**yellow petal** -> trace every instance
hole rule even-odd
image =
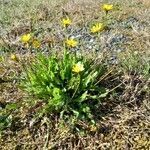
[[[22,42],[25,43],[29,42],[30,38],[31,40],[31,35],[30,34],[26,34],[22,36],[21,39]]]
[[[78,73],[84,70],[84,68],[83,64],[82,64],[79,62],[73,66],[72,71],[76,73]]]
[[[76,40],[72,39],[68,39],[67,38],[66,43],[68,47],[72,47],[72,48],[77,46],[78,44],[78,42]]]
[[[32,46],[35,48],[39,48],[41,45],[40,41],[39,41],[36,39],[35,38],[32,42]]]
[[[102,8],[104,9],[102,10],[109,11],[113,9],[113,5],[109,4],[104,4]]]
[[[11,57],[10,55],[11,60],[16,61],[18,61],[19,60],[17,56],[15,54],[11,54]]]
[[[72,22],[70,18],[69,20],[68,16],[67,18],[63,18],[62,21],[62,25],[65,27],[69,26]]]

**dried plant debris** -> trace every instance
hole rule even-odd
[[[147,0],[111,0],[111,1],[81,0],[68,1],[64,0],[53,1],[41,0],[36,1],[24,0],[0,0],[0,103],[0,149],[5,150],[27,150],[56,149],[76,150],[80,149],[91,150],[143,150],[150,150],[150,57],[150,8],[150,2]],[[26,90],[23,90],[22,82],[28,76],[31,80],[26,85]],[[59,106],[59,100],[64,101],[62,109],[53,106]],[[46,102],[53,97],[54,103]],[[49,87],[54,83],[54,89]],[[62,92],[67,95],[64,99]],[[72,101],[67,101],[69,96]],[[58,111],[52,111],[55,107]],[[37,93],[42,90],[39,96]],[[76,103],[79,99],[81,103]],[[69,82],[67,80],[73,77]],[[44,88],[40,88],[42,84]],[[46,60],[49,63],[45,64]],[[52,60],[52,56],[55,56]]]

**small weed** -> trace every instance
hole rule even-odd
[[[104,64],[97,63],[91,59],[85,58],[84,56],[71,53],[64,49],[64,53],[62,58],[60,58],[54,53],[50,56],[46,57],[46,56],[40,54],[34,62],[28,66],[26,66],[26,70],[24,70],[24,75],[22,85],[27,92],[31,95],[35,97],[35,101],[42,100],[44,104],[41,109],[41,112],[45,114],[54,113],[59,113],[62,118],[67,118],[73,116],[78,119],[85,120],[89,120],[94,122],[93,117],[93,112],[91,112],[91,108],[94,108],[97,103],[101,100],[99,99],[106,96],[108,91],[103,87],[99,87],[97,83],[99,78],[106,73],[107,70]]]

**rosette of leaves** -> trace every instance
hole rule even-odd
[[[96,62],[95,60],[89,59],[86,57],[81,55],[77,55],[66,50],[65,49],[62,57],[58,57],[55,53],[49,56],[44,56],[43,54],[39,54],[34,62],[24,67],[24,71],[21,84],[24,89],[28,94],[34,98],[34,105],[35,104],[42,101],[43,104],[41,106],[40,113],[45,114],[59,114],[61,118],[66,119],[64,118],[69,118],[74,117],[78,120],[79,119],[84,120],[93,121],[93,114],[92,110],[94,110],[99,102],[101,98],[106,96],[108,92],[105,88],[97,84],[101,76],[103,76],[106,72],[106,68],[104,64]],[[72,71],[73,66],[80,61],[84,66],[84,70],[78,73]],[[32,104],[33,100],[30,101]]]

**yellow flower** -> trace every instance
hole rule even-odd
[[[62,25],[65,27],[69,26],[70,24],[71,26],[72,21],[67,17],[65,18],[63,18],[62,21]]]
[[[18,57],[14,54],[11,54],[10,59],[11,57],[11,60],[15,61],[19,61]]]
[[[41,45],[40,41],[36,39],[35,38],[32,42],[32,46],[35,48],[39,48]]]
[[[113,5],[109,4],[104,4],[102,8],[104,9],[102,10],[105,10],[107,12],[113,9]]]
[[[31,34],[25,34],[21,37],[21,41],[24,43],[28,43],[31,38]]]
[[[90,131],[94,132],[97,131],[97,127],[93,125],[90,126]]]
[[[102,31],[104,29],[104,25],[101,23],[97,23],[91,27],[91,33],[96,33]]]
[[[78,42],[76,40],[72,39],[68,39],[67,38],[66,43],[68,47],[72,47],[72,48],[77,46]]]
[[[79,62],[73,66],[72,71],[76,73],[78,73],[84,70],[84,67],[82,63],[80,62]]]

